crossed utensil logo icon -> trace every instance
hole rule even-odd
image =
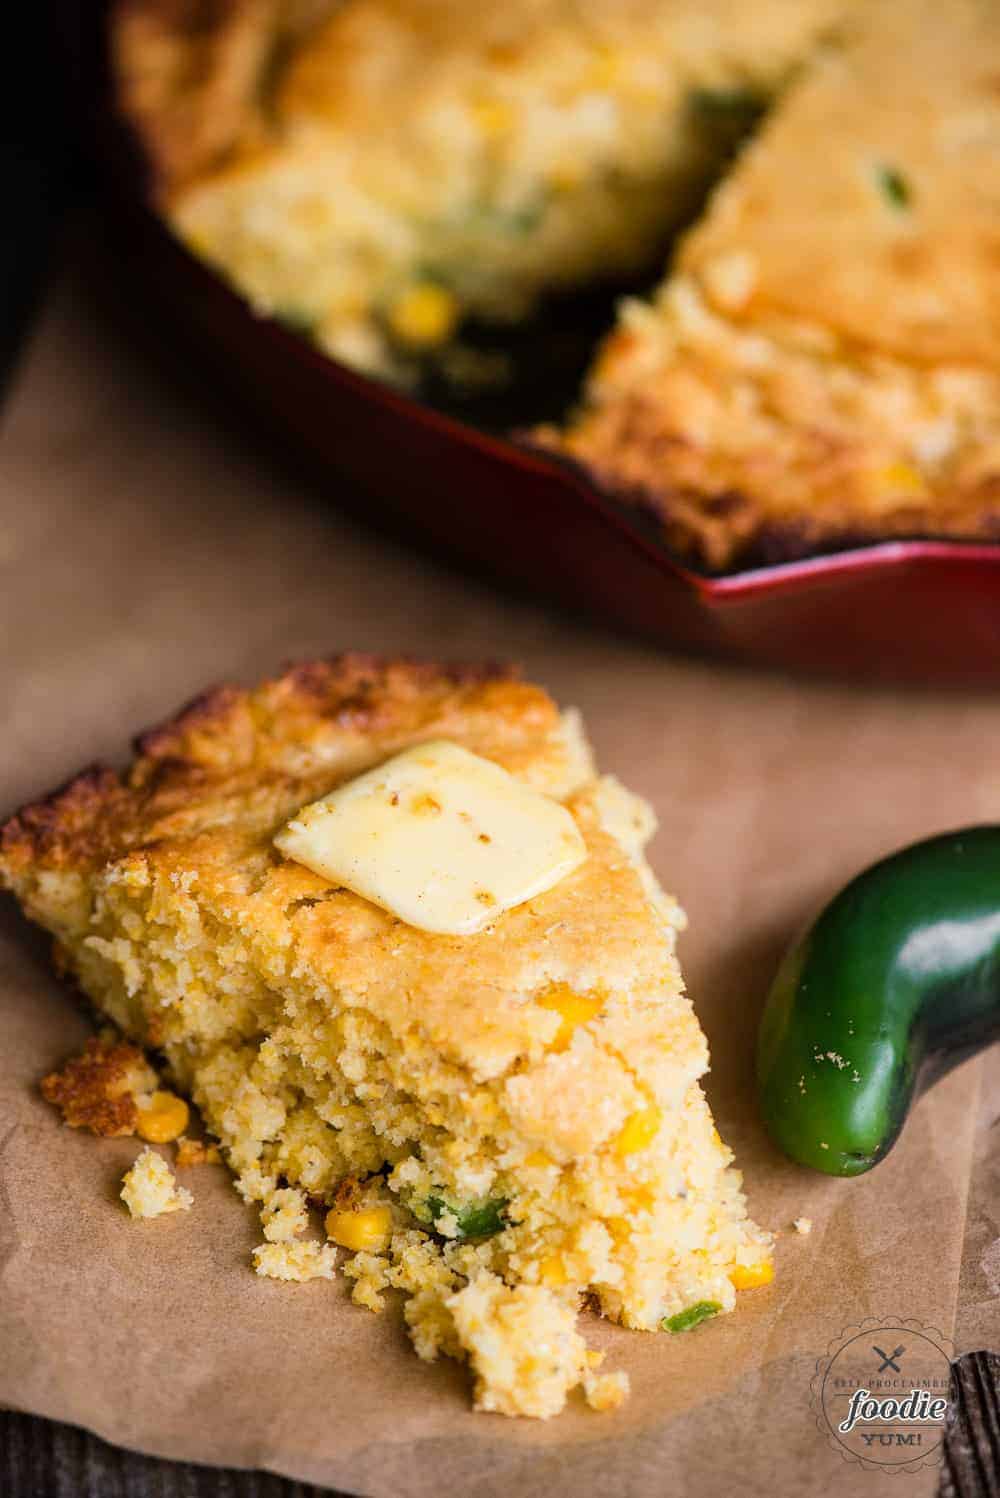
[[[880,1373],[890,1368],[897,1373],[901,1371],[896,1360],[905,1350],[905,1345],[898,1346],[892,1353],[888,1354],[878,1346],[873,1344],[872,1349],[882,1361],[876,1371]]]

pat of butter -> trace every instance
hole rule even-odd
[[[499,766],[445,740],[426,743],[402,753],[302,809],[274,839],[281,853],[386,909],[415,928],[442,934],[467,935],[481,930],[503,912],[548,890],[585,860],[586,847],[571,814],[557,802],[525,786]]]

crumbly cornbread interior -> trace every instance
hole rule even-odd
[[[156,1049],[175,1086],[192,1097],[223,1149],[244,1199],[261,1204],[265,1241],[255,1255],[257,1271],[293,1280],[331,1275],[339,1243],[356,1302],[380,1311],[387,1288],[406,1291],[405,1315],[419,1355],[469,1357],[481,1408],[548,1417],[578,1383],[597,1408],[621,1399],[625,1380],[598,1372],[574,1323],[581,1297],[623,1325],[650,1330],[697,1304],[730,1311],[737,1286],[768,1277],[770,1238],[748,1219],[739,1176],[716,1130],[698,1081],[708,1066],[707,1046],[683,987],[673,946],[684,917],[657,885],[641,851],[655,824],[649,806],[594,769],[577,715],[558,711],[545,692],[492,668],[465,670],[353,656],[298,667],[252,690],[220,688],[141,740],[129,771],[92,770],[7,822],[0,846],[0,875],[30,916],[54,934],[63,966],[126,1037]],[[587,845],[587,861],[559,883],[471,937],[424,933],[280,855],[272,837],[300,807],[408,745],[445,737],[489,759],[570,809]],[[310,1207],[327,1208],[327,1244],[310,1237]]]
[[[497,364],[461,344],[464,319],[522,320],[547,293],[646,268],[728,162],[733,142],[766,104],[771,111],[680,246],[653,300],[627,299],[590,373],[577,414],[536,434],[538,443],[582,466],[601,488],[646,513],[672,549],[711,570],[748,566],[882,538],[921,536],[995,540],[1000,532],[1000,188],[1000,11],[983,0],[756,0],[516,0],[504,6],[468,6],[460,0],[229,0],[120,0],[113,31],[120,97],[154,167],[162,210],[176,232],[262,311],[288,319],[341,361],[401,381],[431,367],[463,383],[494,376]]]
[[[739,129],[843,11],[848,0],[757,0],[751,11],[735,0],[513,0],[503,6],[467,4],[465,0],[353,0],[311,8],[243,0],[223,6],[171,0],[123,0],[115,13],[114,50],[122,105],[143,136],[167,219],[190,248],[225,274],[255,307],[307,331],[325,351],[358,368],[405,380],[430,356],[467,380],[476,378],[471,357],[452,337],[464,318],[519,321],[550,291],[645,268],[716,175]]]
[[[681,243],[670,274],[652,302],[627,301],[591,372],[580,411],[564,431],[545,432],[542,439],[584,465],[603,485],[654,515],[673,547],[716,569],[876,538],[925,534],[996,540],[1000,524],[1000,10],[977,0],[875,0],[857,12],[837,47],[815,56],[716,192],[707,213]]]

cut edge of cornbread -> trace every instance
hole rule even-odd
[[[641,851],[655,824],[648,807],[609,778],[596,777],[577,717],[559,713],[545,693],[496,668],[458,669],[353,656],[297,667],[251,691],[224,687],[140,740],[138,757],[125,775],[96,771],[10,820],[0,839],[0,878],[60,943],[61,960],[97,1006],[132,1037],[158,1047],[174,1084],[193,1098],[235,1173],[243,1199],[260,1203],[264,1241],[253,1256],[257,1273],[288,1280],[330,1276],[340,1248],[356,1302],[380,1311],[386,1289],[406,1292],[404,1314],[419,1355],[467,1357],[474,1367],[479,1408],[548,1417],[578,1384],[593,1407],[610,1409],[625,1393],[621,1377],[597,1373],[574,1324],[581,1295],[622,1324],[652,1330],[696,1303],[731,1310],[737,1284],[763,1283],[772,1240],[748,1221],[740,1184],[698,1084],[708,1056],[672,950],[684,917],[658,887]],[[587,862],[554,887],[470,938],[430,936],[279,856],[271,838],[297,808],[408,744],[445,736],[491,759],[569,808],[588,846]],[[560,1355],[546,1373],[527,1332],[547,1327]],[[322,1205],[329,1242],[307,1236]]]
[[[736,0],[619,3],[518,0],[505,7],[471,7],[458,0],[357,0],[338,6],[320,0],[309,8],[237,0],[212,14],[158,0],[121,0],[112,10],[112,50],[118,102],[141,140],[164,218],[192,252],[221,272],[260,313],[277,317],[347,365],[407,384],[427,365],[462,384],[494,380],[504,360],[456,340],[467,317],[506,324],[528,316],[545,294],[639,272],[692,211],[752,116],[849,7],[851,0],[760,0],[749,23]]]
[[[579,409],[563,427],[538,431],[538,443],[578,464],[606,492],[649,517],[671,549],[713,570],[767,563],[882,539],[928,537],[993,541],[1000,535],[1000,328],[996,290],[1000,234],[995,166],[1000,107],[993,79],[1000,64],[1000,21],[993,9],[962,0],[944,10],[927,0],[885,0],[857,10],[839,45],[816,54],[714,192],[707,211],[685,236],[661,287],[651,301],[626,300],[590,371]]]

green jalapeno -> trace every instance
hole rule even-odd
[[[902,850],[861,873],[837,895],[785,957],[766,1002],[759,1031],[757,1065],[759,1099],[766,1126],[777,1143],[792,1159],[832,1175],[851,1176],[866,1172],[890,1151],[916,1097],[949,1069],[1000,1036],[1000,826],[983,826],[935,837]]]
[[[503,1230],[507,1223],[506,1211],[508,1203],[505,1198],[483,1198],[468,1202],[457,1204],[438,1196],[428,1196],[422,1203],[413,1205],[412,1209],[417,1218],[435,1226],[445,1212],[455,1215],[458,1239],[480,1239],[493,1236]]]

